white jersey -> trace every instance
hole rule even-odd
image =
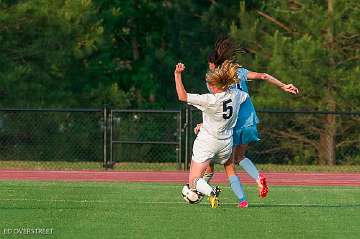
[[[187,102],[192,105],[201,110],[203,119],[203,124],[198,136],[205,134],[208,136],[212,137],[216,139],[227,139],[232,137],[233,132],[233,128],[235,127],[237,119],[240,106],[246,99],[248,96],[248,94],[240,90],[236,89],[230,89],[224,92],[213,94],[204,94],[200,95],[196,94],[187,94]]]

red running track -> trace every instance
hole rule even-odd
[[[173,183],[187,183],[188,172],[180,171],[167,171],[155,172],[133,171],[129,172],[109,171],[56,171],[22,170],[0,170],[0,180],[23,180],[46,181],[77,181],[110,182],[150,182]],[[314,173],[310,172],[300,173],[294,172],[272,173],[268,172],[266,175],[268,184],[273,185],[322,186],[360,186],[360,173]],[[224,173],[216,173],[212,182],[220,184],[227,183],[227,179]],[[254,180],[249,177],[246,173],[240,172],[239,175],[242,183],[247,184],[255,184]]]

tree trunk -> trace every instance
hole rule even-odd
[[[319,159],[319,164],[326,165],[324,164],[330,165],[334,165],[336,162],[335,151],[336,141],[335,143],[336,129],[336,119],[334,114],[326,114],[322,119],[323,130],[320,136]],[[329,20],[328,32],[326,41],[330,52],[333,51],[334,46],[333,31],[333,0],[328,0],[328,16]],[[327,105],[328,110],[332,111],[332,112],[336,111],[336,103],[334,99],[334,94],[332,93],[333,83],[332,85],[333,78],[332,80],[331,75],[327,83],[326,90],[327,92],[325,101]],[[335,62],[334,58],[330,56],[329,61],[331,67],[335,67]]]
[[[335,142],[336,128],[336,119],[334,114],[328,114],[323,117],[322,122],[324,127],[322,132],[320,135],[319,159],[319,164],[323,165],[327,164],[328,165],[333,165],[336,163],[335,150],[336,140]]]
[[[133,56],[134,61],[138,60],[140,55],[139,50],[139,45],[136,38],[134,37],[132,37],[131,42],[132,46]]]

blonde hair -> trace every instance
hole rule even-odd
[[[239,82],[238,76],[237,74],[237,70],[240,66],[237,64],[229,60],[225,60],[220,67],[217,67],[213,72],[209,71],[206,75],[206,80],[209,84],[213,85],[219,89],[224,90],[228,89],[231,85]]]

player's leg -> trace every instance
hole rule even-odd
[[[209,183],[212,178],[214,174],[214,163],[212,162],[211,161],[205,172],[203,177],[206,182]],[[194,129],[194,133],[197,135],[199,132],[201,128],[202,124],[201,122],[201,124],[197,124],[197,125]]]
[[[207,183],[211,183],[210,182],[214,174],[214,163],[212,162],[211,161],[208,167],[207,167],[203,177],[204,179]]]
[[[208,196],[210,205],[213,208],[217,208],[219,203],[218,194],[219,196],[220,190],[218,187],[212,188],[202,177],[205,171],[209,164],[209,161],[203,162],[196,162],[192,160],[190,168],[189,180],[189,184],[191,189],[194,189],[203,194]]]
[[[257,182],[258,186],[259,196],[263,198],[267,196],[269,190],[267,184],[265,175],[263,173],[259,173],[258,169],[256,167],[253,163],[249,158],[245,157],[245,153],[247,148],[247,145],[239,145],[234,148],[234,154],[235,160],[236,162],[240,161],[239,164],[248,174],[251,177]]]
[[[190,188],[195,189],[199,192],[205,195],[209,196],[213,190],[213,189],[206,181],[203,177],[206,169],[212,161],[219,147],[221,147],[221,141],[204,138],[199,138],[198,136],[194,142],[193,149],[193,154],[190,167],[189,182]]]
[[[209,161],[203,162],[197,162],[193,160],[191,162],[189,177],[189,185],[191,189],[195,189],[200,192],[208,196],[209,196],[212,191],[212,188],[202,177],[206,169],[209,165]]]
[[[255,180],[257,180],[259,177],[259,172],[258,170],[251,160],[245,157],[245,153],[248,146],[247,144],[242,144],[235,146],[235,148],[233,149],[234,155],[233,153],[234,161],[235,163],[240,165],[247,173],[247,174]]]
[[[234,149],[234,162],[239,164],[248,174],[251,177],[258,183],[259,196],[263,198],[267,196],[268,190],[266,179],[264,174],[260,173],[252,161],[248,158],[245,155],[249,142],[255,142],[259,141],[256,125],[252,126],[246,127],[237,130],[237,138],[236,145]]]
[[[257,180],[259,176],[259,173],[257,169],[250,159],[246,158],[245,157],[245,153],[250,142],[258,141],[259,139],[257,136],[257,131],[256,126],[254,127],[247,127],[237,128],[234,130],[233,139],[234,146],[233,151],[233,155],[232,155],[234,163],[239,165],[255,180]]]
[[[248,204],[245,193],[244,194],[243,188],[241,184],[240,179],[236,174],[235,170],[235,166],[232,160],[228,160],[224,165],[224,167],[225,171],[230,183],[231,188],[234,193],[238,199],[239,200],[239,204],[238,207],[244,208],[248,207]]]

